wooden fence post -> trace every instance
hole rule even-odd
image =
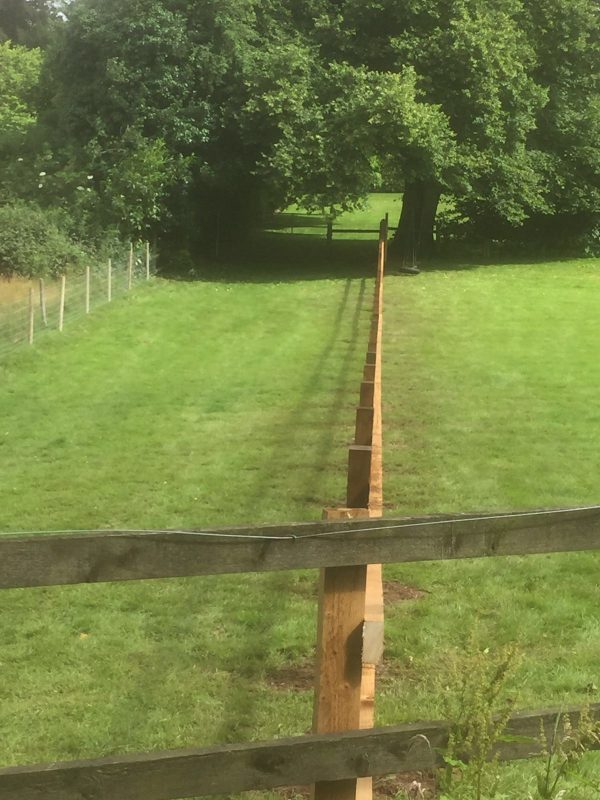
[[[61,279],[60,291],[59,312],[59,326],[58,328],[61,333],[63,331],[64,323],[65,300],[66,294],[66,276],[62,274]]]
[[[85,281],[85,313],[88,314],[90,313],[90,265],[86,266]]]
[[[150,243],[146,241],[146,248],[145,252],[146,256],[146,280],[150,280]]]
[[[374,715],[376,666],[383,654],[383,592],[381,564],[375,565],[328,568],[321,571],[319,601],[316,683],[313,730],[322,733],[373,727]],[[383,287],[387,225],[387,218],[380,223],[377,268],[369,342],[360,390],[360,405],[356,411],[355,444],[349,448],[347,482],[346,509],[326,509],[326,519],[382,516],[381,350]],[[315,783],[314,800],[372,800],[372,777]],[[329,221],[327,239],[331,241],[332,229]]]
[[[107,274],[107,301],[111,303],[112,297],[112,259],[110,258],[108,259]]]
[[[374,407],[357,407],[356,412],[355,435],[355,445],[371,446],[373,438]]]
[[[130,245],[129,261],[128,268],[128,290],[131,290],[132,287],[133,277],[134,249],[133,242]]]
[[[42,321],[44,326],[47,327],[48,323],[47,316],[47,311],[45,289],[45,282],[43,278],[39,278],[39,287],[40,309]]]
[[[29,292],[29,316],[28,337],[28,341],[31,346],[34,340],[34,326],[35,314],[34,295],[34,291],[33,287],[30,287]]]

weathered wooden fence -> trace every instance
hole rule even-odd
[[[264,742],[152,753],[0,769],[0,800],[164,800],[315,783],[315,797],[330,800],[369,798],[373,776],[439,766],[448,738],[449,724],[435,721],[373,729],[375,669],[383,648],[383,605],[380,564],[593,550],[600,549],[600,507],[514,513],[382,519],[382,444],[381,377],[384,276],[388,225],[382,220],[372,320],[356,418],[355,440],[349,451],[346,508],[325,510],[323,522],[270,526],[197,530],[91,531],[65,535],[5,535],[0,538],[0,589],[312,568],[321,569],[314,724],[313,735]],[[512,715],[507,740],[497,744],[497,756],[504,761],[540,754],[540,725],[551,740],[559,711],[547,710]],[[600,703],[591,707],[592,716],[600,720]],[[577,710],[571,712],[571,722],[577,723]]]
[[[338,520],[295,525],[216,529],[200,531],[89,532],[76,535],[4,536],[0,538],[0,588],[10,588],[249,572],[488,557],[594,550],[600,549],[600,507],[585,509],[470,516]],[[356,779],[439,765],[448,734],[447,723],[426,722],[375,729],[307,736],[262,743],[222,746],[0,769],[0,800],[166,800],[299,784],[337,782],[352,786]],[[548,710],[513,715],[509,727],[511,740],[498,744],[498,756],[506,760],[532,757],[540,753],[539,732],[542,723],[550,739],[559,712]],[[600,703],[590,707],[594,718],[600,719]]]

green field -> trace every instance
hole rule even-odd
[[[372,242],[347,239],[326,246],[323,235],[307,231],[271,233],[240,263],[225,263],[207,280],[159,281],[99,311],[62,337],[56,334],[0,363],[1,531],[23,531],[115,527],[180,527],[318,519],[323,506],[340,504],[344,497],[346,448],[350,442],[369,322],[376,248]],[[0,594],[0,763],[4,765],[299,734],[310,729],[312,696],[310,685],[316,619],[314,572],[7,591]],[[600,316],[600,274],[597,261],[438,266],[413,277],[389,275],[386,284],[383,375],[385,496],[387,513],[478,511],[596,504],[600,498],[598,323]],[[388,568],[385,579],[424,590],[422,599],[391,602],[386,609],[386,662],[378,697],[378,723],[439,717],[448,666],[476,625],[483,647],[518,642],[523,662],[512,686],[523,708],[598,701],[600,681],[600,556],[576,554]],[[399,209],[395,196],[380,196],[343,226],[375,225],[388,206],[392,222]],[[522,763],[506,770],[506,780],[526,799],[533,773]],[[596,789],[574,789],[571,798],[599,797]]]

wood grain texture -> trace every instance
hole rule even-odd
[[[33,287],[29,287],[28,328],[28,342],[31,346],[34,341],[35,317],[35,312],[34,291]]]
[[[43,278],[39,278],[39,288],[40,308],[42,323],[46,328],[48,324],[47,311],[46,297],[45,288],[45,282]]]
[[[201,536],[192,531],[134,533],[126,531],[28,536],[0,534],[0,588],[9,588],[252,572],[261,572],[375,563],[397,563],[596,550],[600,548],[600,509],[592,508],[557,513],[549,511],[529,512],[524,516],[472,515],[450,515],[441,517],[366,519],[243,528],[206,529]]]
[[[371,446],[373,438],[374,408],[370,407],[365,407],[359,406],[356,410],[355,437],[355,444],[365,446]]]
[[[315,698],[313,718],[313,732],[326,733],[359,729],[361,708],[362,670],[362,630],[364,614],[367,566],[356,566],[322,569],[320,578],[317,650],[317,668]],[[314,800],[354,800],[356,793],[356,779],[338,781],[316,782],[314,788]]]
[[[168,800],[217,794],[226,795],[252,789],[260,790],[315,782],[352,780],[369,775],[377,776],[412,770],[428,769],[440,764],[448,736],[448,724],[441,722],[423,722],[363,731],[290,738],[267,742],[109,757],[100,759],[0,769],[0,800]],[[540,751],[539,736],[541,723],[551,740],[558,713],[556,709],[514,714],[506,732],[519,740],[499,743],[497,750],[500,760],[516,760],[538,755]],[[591,707],[592,718],[600,719],[600,703]],[[577,725],[578,711],[567,709],[572,724]]]
[[[349,448],[348,459],[347,488],[347,506],[351,508],[364,508],[369,506],[370,494],[371,467],[372,455],[372,446],[354,445]]]
[[[58,330],[62,332],[64,328],[64,313],[65,309],[66,289],[66,276],[62,275],[60,279],[60,287],[59,310],[59,317]]]

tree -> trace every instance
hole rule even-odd
[[[472,228],[501,238],[530,220],[541,223],[554,213],[576,214],[589,229],[597,209],[598,119],[598,11],[583,0],[545,0],[534,5],[523,0],[207,0],[201,4],[177,0],[79,0],[71,8],[59,41],[50,51],[45,73],[43,118],[49,147],[71,176],[86,169],[93,177],[98,217],[137,230],[156,225],[211,242],[220,228],[220,218],[227,212],[240,228],[264,206],[275,208],[292,200],[334,210],[358,203],[370,189],[392,181],[404,188],[403,208],[395,239],[400,260],[412,262],[430,252],[440,194],[450,194]]]
[[[545,187],[547,208],[533,213],[525,231],[553,247],[568,247],[582,240],[596,251],[600,248],[600,6],[587,0],[540,0],[527,6],[523,21],[537,54],[533,74],[537,83],[548,88],[548,102],[538,114],[536,128],[531,137],[531,147],[540,153],[540,170]]]
[[[389,78],[411,66],[416,76],[417,99],[441,110],[457,143],[435,175],[418,161],[407,163],[402,171],[404,190],[403,210],[395,236],[397,253],[403,261],[413,261],[419,253],[427,256],[433,243],[433,227],[441,192],[451,193],[457,197],[476,197],[487,212],[515,221],[523,218],[526,200],[539,203],[540,186],[526,143],[546,96],[529,74],[535,55],[520,26],[520,0],[414,0],[410,2],[345,0],[341,3],[325,3],[320,30],[321,45],[326,58],[347,59],[350,63],[381,72]]]
[[[256,39],[254,5],[243,0],[213,0],[195,5],[178,0],[132,0],[125,5],[119,0],[81,0],[73,6],[59,41],[50,51],[44,78],[47,102],[42,115],[54,151],[92,173],[105,219],[120,222],[124,228],[155,225],[160,218],[163,229],[177,221],[195,233],[199,227],[214,233],[215,200],[226,191],[233,195],[234,187],[249,183],[251,158],[239,136],[232,110],[242,106],[244,59],[249,40]],[[151,185],[155,187],[153,199],[137,202],[134,188]],[[132,170],[137,174],[131,192],[114,190]],[[152,175],[143,176],[142,165],[152,166]],[[129,204],[130,212],[124,220],[124,205]],[[200,205],[206,214],[193,215]]]
[[[0,41],[10,40],[14,43],[30,47],[36,47],[45,46],[49,41],[52,23],[59,18],[60,10],[60,4],[51,0],[3,0],[0,10]]]
[[[19,168],[23,158],[21,154],[28,134],[34,127],[37,118],[36,93],[41,65],[41,54],[39,50],[32,50],[6,42],[0,45],[0,201],[5,200],[15,194],[19,188]]]
[[[34,123],[36,118],[35,93],[39,78],[41,63],[41,53],[37,50],[31,50],[6,42],[0,45],[0,150],[3,142],[20,140]]]

